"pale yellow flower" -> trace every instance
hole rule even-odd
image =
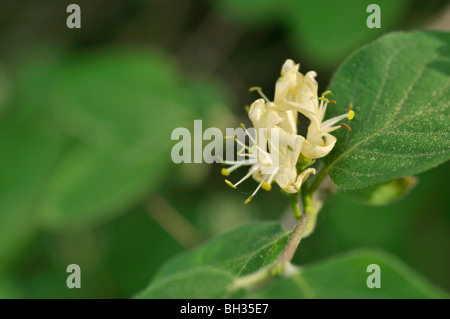
[[[222,170],[222,174],[227,176],[234,170],[242,166],[251,165],[247,174],[240,180],[234,184],[227,180],[225,180],[228,185],[235,188],[244,181],[252,176],[259,184],[255,190],[247,199],[245,203],[249,203],[261,188],[267,191],[271,190],[273,182],[276,182],[282,190],[288,193],[295,193],[299,192],[302,182],[312,173],[316,173],[314,169],[308,169],[298,175],[296,168],[297,161],[304,141],[304,137],[287,131],[277,125],[284,123],[288,123],[294,119],[286,117],[288,113],[284,111],[278,112],[279,111],[275,104],[271,102],[267,103],[262,99],[258,99],[251,106],[249,110],[249,116],[256,130],[256,138],[251,137],[250,132],[248,135],[253,144],[251,148],[240,142],[236,142],[248,151],[244,155],[250,158],[256,159],[256,163],[234,162],[223,162],[232,166]]]
[[[328,103],[336,103],[324,96],[332,92],[327,91],[318,98],[318,84],[315,78],[317,75],[314,71],[310,71],[303,76],[299,71],[299,64],[295,64],[292,60],[288,59],[284,64],[281,71],[281,75],[276,84],[275,97],[274,102],[280,109],[300,112],[311,121],[303,147],[301,152],[305,157],[313,159],[324,157],[332,150],[336,142],[336,138],[329,133],[343,126],[335,124],[345,118],[352,119],[354,116],[354,111],[350,109],[345,114],[323,121]]]
[[[223,162],[232,166],[222,169],[222,174],[226,176],[239,167],[246,165],[251,166],[247,174],[235,184],[225,180],[228,185],[235,188],[248,178],[252,177],[259,183],[256,189],[244,203],[248,203],[262,187],[268,192],[272,188],[271,184],[275,182],[285,192],[291,194],[299,193],[302,183],[312,174],[316,172],[314,168],[307,168],[299,172],[298,165],[300,154],[309,159],[314,159],[326,156],[333,149],[337,139],[329,133],[343,126],[349,129],[347,125],[335,125],[344,118],[352,119],[355,113],[349,108],[348,112],[339,116],[323,121],[328,103],[336,103],[324,97],[331,92],[327,91],[319,98],[317,94],[318,85],[315,79],[316,74],[313,70],[304,75],[299,72],[299,65],[288,59],[282,66],[281,75],[276,83],[274,101],[270,101],[257,86],[251,89],[259,92],[262,97],[254,102],[249,109],[249,117],[256,131],[257,136],[253,137],[246,131],[253,145],[248,147],[241,141],[235,140],[242,148],[240,155],[253,159],[252,164],[247,161]],[[311,122],[308,128],[306,139],[297,133],[297,121],[299,112],[308,118]]]

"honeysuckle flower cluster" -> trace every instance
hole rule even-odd
[[[325,97],[332,92],[326,91],[318,98],[318,84],[315,78],[317,74],[313,71],[309,71],[304,75],[299,72],[299,65],[288,59],[282,66],[280,78],[276,81],[274,98],[272,102],[263,94],[259,88],[252,88],[260,93],[261,97],[252,103],[248,111],[248,115],[255,129],[256,136],[252,136],[242,124],[253,145],[249,147],[240,141],[236,140],[242,147],[238,155],[254,159],[254,161],[223,162],[232,166],[222,169],[222,174],[228,176],[233,171],[242,166],[249,165],[250,169],[242,179],[233,184],[228,180],[224,181],[234,189],[248,178],[253,177],[259,184],[255,190],[244,203],[249,203],[261,188],[269,192],[274,182],[286,193],[291,194],[299,193],[301,186],[311,174],[316,174],[316,169],[300,164],[305,163],[313,164],[314,160],[326,156],[333,148],[337,139],[330,133],[342,127],[351,130],[345,123],[337,124],[347,117],[350,121],[354,116],[354,112],[350,106],[346,113],[323,121],[328,104],[336,102]],[[307,131],[306,138],[298,134],[297,125],[299,112],[311,121]]]

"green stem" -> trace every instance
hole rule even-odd
[[[245,276],[237,278],[230,288],[229,292],[231,292],[241,288],[252,286],[265,281],[271,277],[280,275],[286,272],[287,265],[288,267],[292,259],[302,238],[310,231],[311,225],[311,220],[313,223],[317,214],[317,210],[313,200],[314,193],[311,188],[302,190],[301,195],[304,211],[302,214],[300,212],[298,200],[298,196],[294,196],[290,197],[293,212],[298,221],[288,240],[280,257],[276,263],[255,273]],[[321,183],[316,181],[320,178],[320,182],[327,175],[327,171],[323,169],[314,182]],[[317,187],[314,188],[314,192],[317,188]]]
[[[298,196],[296,195],[292,196],[290,196],[290,200],[292,209],[293,210],[293,214],[297,220],[300,218],[301,213],[299,207]]]
[[[331,167],[332,166],[326,166],[328,167],[323,167],[316,176],[312,183],[311,184],[308,189],[308,194],[312,196],[314,195],[324,178],[328,175],[328,172]]]
[[[239,289],[248,287],[253,286],[266,280],[271,277],[271,273],[270,269],[263,269],[261,270],[246,276],[236,278],[232,285],[228,288],[228,293],[232,294],[231,293]]]
[[[303,208],[305,213],[315,214],[317,213],[315,205],[313,199],[313,193],[307,193],[309,194],[302,195],[302,200]]]
[[[292,259],[298,246],[309,223],[312,213],[303,213],[299,219],[278,261],[273,265],[246,276],[236,278],[233,284],[228,288],[228,293],[231,293],[239,289],[249,287],[263,282],[272,277],[282,275],[285,271],[287,266]]]

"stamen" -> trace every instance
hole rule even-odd
[[[318,100],[325,101],[326,103],[330,103],[330,100],[322,96],[323,97],[319,97]]]
[[[266,191],[270,191],[272,187],[271,184],[264,182],[262,185],[262,189],[264,189]]]
[[[322,93],[322,97],[324,97],[324,96],[332,93],[330,90],[326,90],[326,91]]]
[[[250,154],[251,151],[252,153],[252,149],[250,149],[250,147],[246,145],[235,137],[234,139],[237,144],[243,147],[237,152],[237,155],[241,155],[244,150],[248,150]]]
[[[276,168],[274,172],[270,175],[267,181],[268,184],[271,184],[273,180],[273,179],[278,171],[279,169],[280,168]]]
[[[254,166],[254,167],[250,169],[248,173],[239,181],[235,184],[233,185],[235,189],[239,184],[240,184],[251,176],[258,168],[258,166]]]
[[[262,91],[262,88],[260,87],[254,86],[249,89],[249,92],[257,91],[262,98],[267,102],[265,103],[269,103],[270,101],[267,97]]]
[[[235,139],[236,143],[247,149],[250,149],[249,146],[248,146],[238,139],[237,136],[234,136],[234,141]]]
[[[348,119],[351,120],[354,118],[355,112],[353,110],[349,110],[348,113]]]
[[[336,104],[338,103],[334,100],[329,100],[328,103],[331,103]]]
[[[244,146],[251,152],[255,149],[256,149],[262,153],[267,156],[269,156],[271,155],[260,147],[259,148],[258,144],[254,138],[250,135],[245,126],[242,122],[240,125],[243,129],[244,129],[250,140],[253,144],[254,145],[250,148],[237,139],[236,135],[234,138],[237,143]],[[243,155],[247,155],[250,157],[255,157],[255,155],[251,154],[245,154]]]
[[[221,156],[217,155],[217,157],[221,164],[228,165],[234,165],[238,164],[243,165],[251,165],[251,164],[245,161],[225,161]]]
[[[332,126],[336,123],[348,117],[348,114],[346,113],[339,116],[334,117],[329,119],[324,122],[322,122],[321,126],[324,130],[324,128],[328,128]]]
[[[249,137],[249,138],[252,143],[257,145],[258,144],[257,142],[251,135],[248,131],[243,123],[240,123],[241,128],[243,128],[245,132]]]
[[[222,161],[221,164],[228,165],[238,165],[236,164],[243,165],[253,165],[253,164],[248,162],[244,160],[242,162],[242,160],[240,161]]]
[[[319,104],[318,119],[321,122],[323,120],[326,110],[328,104],[325,101],[321,100]]]
[[[244,165],[246,164],[244,163],[237,163],[228,168],[222,168],[221,172],[223,176],[228,176],[235,170]]]
[[[343,123],[341,123],[340,126],[343,127],[349,131],[351,131],[351,129],[347,124]]]
[[[255,196],[252,195],[248,197],[244,202],[244,204],[248,204],[253,198]]]
[[[244,106],[244,107],[247,113],[249,113],[250,109],[251,108],[247,105]]]
[[[352,110],[353,106],[353,105],[351,102],[348,108],[348,111]]]
[[[229,180],[226,179],[225,182],[227,185],[234,189],[236,189],[236,186],[232,184]]]
[[[253,194],[248,197],[244,202],[244,204],[248,204],[254,197],[259,190],[263,185],[263,183],[264,185],[267,178],[267,176],[265,176],[259,184],[255,191],[254,190]]]
[[[248,153],[243,153],[239,151],[237,154],[238,155],[242,157],[255,158],[257,158],[257,155]]]

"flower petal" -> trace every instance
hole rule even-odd
[[[327,155],[333,148],[337,140],[333,135],[329,134],[326,134],[321,137],[323,139],[321,144],[317,144],[307,140],[303,143],[302,152],[301,150],[302,155],[303,155],[308,158],[313,159],[321,158]]]

